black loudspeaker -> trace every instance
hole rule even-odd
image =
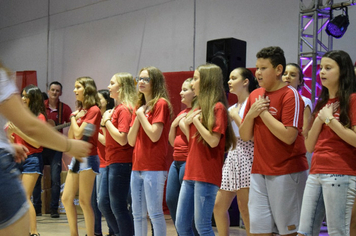
[[[222,69],[223,77],[223,82],[225,91],[228,92],[229,90],[227,82],[228,82],[230,73],[232,70],[238,67],[246,67],[246,41],[239,40],[234,38],[224,38],[222,39],[211,40],[207,42],[207,53],[206,60],[208,63],[212,63],[218,65]]]

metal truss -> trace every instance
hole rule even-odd
[[[319,74],[318,67],[322,56],[328,51],[333,50],[333,38],[325,33],[325,28],[330,20],[329,15],[330,7],[335,8],[343,6],[356,5],[356,0],[351,0],[344,2],[334,3],[334,0],[300,0],[299,29],[298,41],[299,49],[298,59],[301,66],[302,66],[306,81],[311,80],[311,86],[305,83],[304,87],[311,95],[311,99],[314,105],[316,99],[317,91],[321,89],[321,85],[317,81],[317,75]]]

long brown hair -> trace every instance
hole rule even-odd
[[[78,101],[78,108],[82,108],[87,109],[95,105],[97,105],[100,109],[101,105],[100,100],[97,93],[97,88],[94,80],[90,77],[80,77],[76,79],[76,82],[80,83],[84,88],[84,94],[83,92],[84,97],[83,102]]]
[[[200,66],[196,70],[200,73],[199,92],[197,101],[201,111],[202,124],[211,133],[215,123],[215,119],[214,110],[215,104],[219,102],[223,104],[227,114],[227,101],[223,86],[223,77],[221,68],[216,65],[212,64],[205,64]],[[236,147],[236,138],[234,132],[232,128],[231,121],[229,115],[227,115],[227,126],[225,133],[226,138],[225,147],[225,151],[229,150]],[[200,135],[199,140],[203,140],[205,144],[206,143]]]
[[[169,99],[169,96],[166,84],[165,79],[162,73],[158,68],[151,66],[147,67],[145,67],[140,70],[139,75],[142,71],[146,70],[152,82],[151,87],[152,85],[152,100],[150,101],[146,101],[143,93],[139,92],[138,95],[138,101],[136,105],[136,109],[137,109],[143,105],[147,105],[151,107],[151,111],[153,111],[156,104],[160,98],[164,99],[168,104],[170,112],[170,116],[172,119],[173,115],[173,109]]]
[[[47,120],[46,108],[45,107],[41,90],[39,88],[32,84],[30,84],[23,89],[22,92],[24,91],[26,92],[26,96],[29,100],[29,108],[34,115],[38,116],[39,114],[43,114]]]
[[[344,51],[340,50],[333,50],[335,51],[330,51],[324,54],[322,58],[329,58],[335,61],[339,67],[340,72],[339,79],[339,85],[338,90],[336,95],[339,99],[340,105],[340,113],[339,120],[341,124],[346,127],[350,128],[351,124],[349,114],[350,99],[351,95],[356,92],[356,78],[354,70],[352,61],[348,53]],[[329,99],[329,92],[327,88],[323,86],[322,90],[317,103],[314,110],[313,114],[314,118],[319,111],[325,106]]]

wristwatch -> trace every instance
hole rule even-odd
[[[325,122],[326,125],[329,125],[332,120],[336,118],[334,117],[330,117],[332,118],[326,117]]]

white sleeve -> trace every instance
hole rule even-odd
[[[310,108],[312,112],[313,110],[313,108],[312,103],[310,99],[304,96],[302,96],[303,102],[304,100],[304,103],[305,107],[304,105],[305,109],[308,105]]]
[[[0,69],[0,103],[1,103],[13,94],[16,93],[18,93],[18,91],[14,82],[14,81],[9,78],[6,71],[2,69]]]
[[[6,71],[2,69],[0,69],[0,103],[9,98],[10,96],[18,91],[14,82],[14,81],[9,78]],[[6,134],[4,130],[4,125],[6,124],[7,120],[1,114],[0,117],[0,149],[4,149],[8,151],[14,155],[14,150],[8,140]]]

